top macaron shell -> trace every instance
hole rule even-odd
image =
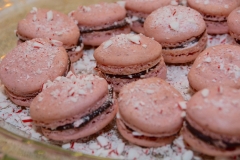
[[[0,64],[0,79],[7,89],[15,94],[20,95],[30,95],[34,94],[39,91],[44,83],[48,80],[53,80],[58,76],[63,75],[67,72],[68,62],[68,58],[67,54],[65,50],[62,46],[55,46],[47,40],[39,38],[24,42],[24,43],[20,44],[6,55]]]
[[[78,25],[81,26],[86,26],[91,27],[100,26],[108,24],[112,24],[117,21],[123,20],[124,19],[126,15],[126,11],[124,7],[121,6],[117,3],[101,3],[99,4],[95,4],[88,6],[81,6],[76,10],[70,13],[70,16],[74,18],[74,19],[78,21]]]
[[[188,40],[189,39],[193,37],[198,36],[203,33],[206,29],[206,25],[200,13],[188,7],[182,6],[173,6],[169,5],[169,6],[162,7],[156,10],[149,15],[146,20],[144,24],[145,34],[150,37],[154,37],[154,39],[160,43],[168,43],[172,44],[177,43]]]
[[[138,12],[142,12],[148,14],[149,14],[153,11],[163,6],[169,5],[171,2],[171,0],[126,0],[126,4],[125,6],[127,10],[130,10]]]
[[[188,0],[188,6],[195,9],[200,12],[207,15],[222,16],[228,16],[230,12],[240,5],[240,1],[238,0]]]
[[[149,63],[150,62],[158,60],[161,56],[161,53],[162,49],[161,45],[152,39],[140,34],[141,35],[125,34],[127,35],[122,34],[114,37],[100,45],[94,52],[94,56],[98,64],[102,65],[100,66],[105,66],[126,67],[125,71],[123,67],[121,72],[128,72],[127,69],[128,67],[137,65],[141,64],[144,65]],[[119,71],[117,72],[111,71],[104,67],[101,67],[101,70],[104,70],[105,73],[114,74],[119,73]],[[139,71],[134,70],[136,71],[136,73],[150,68],[142,68],[143,66],[139,68]]]
[[[45,84],[43,90],[32,102],[30,107],[30,111],[32,119],[39,125],[42,123],[43,126],[50,125],[49,127],[58,127],[61,122],[67,124],[65,123],[70,123],[77,119],[81,118],[81,117],[90,113],[94,108],[93,108],[99,100],[103,99],[108,93],[108,84],[104,79],[97,76],[90,75],[86,75],[72,76],[74,75],[69,73],[67,77],[60,77],[56,78],[53,82],[49,82]]]
[[[239,39],[240,39],[240,28],[239,30],[240,22],[240,7],[237,8],[230,13],[227,19],[227,21],[230,33],[233,33],[233,37]]]
[[[214,133],[220,133],[219,137],[230,136],[237,136],[239,140],[240,126],[238,122],[240,113],[240,101],[239,97],[240,93],[240,90],[224,86],[215,86],[213,87],[207,88],[200,91],[193,95],[193,97],[189,100],[187,104],[186,117],[189,122],[198,130],[202,130],[209,134]]]
[[[119,113],[123,121],[131,128],[140,133],[142,133],[147,136],[152,136],[156,137],[161,136],[168,136],[176,133],[180,128],[182,124],[181,110],[178,106],[178,102],[183,101],[183,98],[179,92],[162,79],[154,77],[137,81],[126,85],[120,91],[118,100],[119,104]]]
[[[44,9],[38,9],[34,8],[30,13],[28,13],[24,20],[19,21],[17,28],[17,35],[18,35],[26,40],[32,39],[35,38],[48,38],[57,40],[62,42],[64,47],[68,49],[76,46],[79,38],[80,36],[79,30],[77,26],[74,21],[66,15],[57,11]]]

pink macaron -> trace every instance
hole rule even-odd
[[[237,8],[230,13],[227,19],[227,22],[229,30],[230,35],[233,37],[236,43],[236,44],[240,45],[240,28],[239,30],[240,22],[240,7]]]
[[[188,7],[182,6],[173,6],[169,5],[169,6],[162,7],[156,10],[149,15],[146,19],[144,26],[145,33],[148,37],[152,37],[162,45],[164,61],[167,63],[185,63],[193,61],[198,55],[202,50],[204,50],[207,44],[207,40],[206,25],[201,15],[196,11]]]
[[[157,147],[169,144],[175,139],[182,126],[183,119],[181,115],[182,111],[178,103],[183,101],[183,98],[179,92],[165,81],[159,78],[153,77],[126,84],[120,91],[118,100],[119,106],[119,112],[117,115],[117,126],[119,131],[123,137],[132,143],[142,146],[147,147]]]
[[[167,70],[162,55],[162,48],[160,44],[154,40],[143,35],[139,34],[140,35],[128,34],[122,34],[117,36],[116,36],[107,41],[102,44],[95,50],[94,55],[97,65],[97,69],[100,75],[106,79],[109,83],[113,85],[115,91],[119,92],[120,88],[126,84],[140,79],[152,77],[158,77],[164,79],[166,78],[166,74]]]
[[[81,138],[86,137],[98,132],[106,126],[112,121],[116,114],[118,108],[117,101],[114,101],[114,95],[112,87],[107,84],[106,80],[97,76],[91,75],[75,75],[72,73],[70,71],[66,77],[58,77],[53,81],[49,81],[44,84],[42,92],[35,98],[31,104],[30,109],[30,115],[33,120],[33,124],[41,128],[44,135],[51,140],[62,142],[67,142],[76,140]]]
[[[231,12],[233,10],[239,6],[240,6],[240,1],[238,0],[188,0],[187,2],[188,6],[198,11],[202,14],[207,26],[207,33],[210,34],[223,34],[228,33],[227,17]]]
[[[61,42],[63,46],[67,51],[69,55],[71,62],[75,62],[76,61],[82,57],[83,53],[82,54],[83,45],[79,38],[80,34],[77,26],[74,21],[66,15],[57,11],[45,9],[38,9],[34,7],[33,8],[26,16],[23,20],[19,21],[17,28],[16,34],[20,41],[21,42],[35,38],[48,38],[51,40],[57,40]]]
[[[129,24],[128,24],[125,19],[126,13],[126,9],[117,3],[101,3],[99,4],[95,4],[88,6],[82,6],[78,7],[78,9],[69,13],[69,15],[73,18],[78,22],[78,26],[80,30],[81,34],[81,38],[84,44],[87,45],[94,46],[98,46],[103,42],[115,35],[122,34],[130,33],[130,28]]]
[[[17,105],[29,107],[32,100],[42,89],[42,85],[49,80],[54,80],[56,77],[66,75],[70,68],[70,62],[66,51],[63,46],[58,46],[58,42],[56,45],[56,40],[52,41],[46,39],[36,38],[38,39],[33,39],[20,44],[17,46],[4,57],[0,64],[0,78],[2,83],[5,87],[5,91],[9,98]]]
[[[211,86],[225,85],[237,88],[240,88],[240,55],[239,57],[240,50],[240,46],[230,45],[219,45],[212,47],[208,48],[201,53],[197,58],[193,64],[188,74],[188,78],[190,85],[193,89],[197,91]]]
[[[240,90],[235,89],[227,86],[213,86],[215,87],[206,88],[194,94],[192,98],[187,102],[186,117],[186,124],[183,131],[183,138],[187,143],[193,150],[207,155],[223,157],[240,155],[240,124],[238,123],[239,119],[240,111],[240,101],[239,97],[240,93]]]
[[[132,23],[131,25],[131,29],[135,32],[144,34],[144,30],[143,25],[146,18],[150,13],[159,8],[170,4],[172,0],[126,0],[125,3],[126,1],[125,7],[127,11],[127,15],[128,19],[130,19]]]

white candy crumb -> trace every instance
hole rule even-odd
[[[154,92],[154,90],[148,89],[147,89],[144,91],[148,94],[153,94]]]
[[[43,99],[43,97],[39,96],[38,99],[38,100],[40,103]]]
[[[177,3],[176,0],[172,0],[171,3],[171,5],[178,5],[178,1]]]
[[[44,45],[38,42],[34,42],[33,45],[34,48],[42,48],[43,46]]]
[[[121,142],[118,142],[117,147],[117,153],[120,155],[124,150],[125,144]]]
[[[105,49],[112,45],[114,43],[110,40],[109,40],[105,42],[104,41],[103,48],[104,49]]]
[[[49,21],[53,20],[53,12],[51,10],[47,12],[47,21]]]
[[[51,42],[54,46],[58,46],[59,47],[63,45],[64,44],[60,41],[56,40],[51,40]]]
[[[84,124],[84,119],[80,119],[76,121],[75,121],[73,125],[75,126],[73,127],[79,127],[83,122]]]
[[[62,147],[64,149],[69,149],[71,146],[71,144],[69,143],[65,144],[63,144]]]
[[[193,152],[191,151],[187,151],[183,154],[182,159],[183,160],[192,160],[193,156]]]
[[[86,6],[83,6],[83,11],[86,12],[90,12],[91,10],[91,8]]]
[[[204,3],[205,5],[209,4],[209,0],[205,0]]]
[[[30,12],[31,13],[37,13],[37,8],[35,7],[34,6]]]
[[[129,35],[128,38],[128,40],[136,44],[140,44],[140,36],[138,35]]]
[[[98,136],[97,139],[98,143],[103,147],[108,145],[109,142],[108,139],[102,136]]]
[[[209,57],[207,57],[207,58],[203,61],[208,63],[211,62],[211,58]]]
[[[226,9],[230,7],[228,5],[224,5],[224,9],[225,7]]]
[[[187,112],[183,111],[182,110],[181,115],[182,118],[186,117],[186,113]]]
[[[179,29],[179,23],[177,22],[171,22],[170,24],[170,28],[176,31],[180,30]]]
[[[134,136],[142,136],[142,134],[136,131],[133,131],[132,134]]]
[[[121,7],[125,8],[126,1],[117,1],[117,5],[118,3]]]
[[[89,146],[90,149],[96,150],[101,148],[101,146],[99,144],[95,143],[90,143]]]
[[[147,48],[147,45],[145,44],[143,44],[142,47]]]
[[[117,112],[116,117],[118,119],[122,118],[121,117],[119,112]]]
[[[203,97],[207,97],[209,94],[209,90],[207,89],[203,89],[201,92],[201,93]]]
[[[35,22],[37,19],[37,17],[35,13],[33,16],[33,21]]]
[[[78,92],[79,95],[86,95],[86,91],[82,89],[79,89]]]
[[[187,103],[186,101],[181,101],[179,102],[178,103],[181,108],[181,109],[186,110],[187,108],[186,102]]]
[[[128,152],[127,160],[128,159],[136,159],[139,155],[138,151],[136,150],[138,149],[131,148]]]

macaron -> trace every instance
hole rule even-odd
[[[220,45],[208,48],[201,53],[194,62],[188,74],[188,79],[191,87],[196,91],[212,86],[225,85],[230,86],[236,88],[240,88],[240,59],[239,55],[240,51],[240,46],[230,45]]]
[[[162,55],[162,48],[160,44],[154,40],[143,35],[139,34],[140,35],[130,34],[122,34],[114,37],[100,45],[94,52],[94,57],[96,61],[96,69],[101,77],[104,77],[109,83],[113,85],[115,91],[119,92],[120,88],[126,84],[140,79],[152,77],[158,77],[164,79],[166,78],[166,74],[167,70]]]
[[[42,85],[49,80],[54,80],[56,77],[66,75],[70,68],[71,63],[70,62],[66,50],[61,46],[54,40],[50,41],[46,39],[36,38],[38,39],[33,39],[20,44],[8,53],[2,60],[0,64],[0,77],[1,81],[5,88],[5,91],[9,98],[17,105],[29,107],[33,99],[42,89]]]
[[[183,110],[179,106],[179,102],[183,102],[183,97],[176,89],[171,86],[165,81],[157,77],[153,77],[139,80],[128,84],[124,86],[120,91],[118,99],[119,109],[117,116],[117,126],[118,130],[122,136],[130,142],[134,144],[146,147],[159,147],[164,145],[169,144],[176,138],[182,126],[183,119],[181,115]]]
[[[236,44],[240,45],[240,32],[239,28],[240,24],[240,7],[237,8],[230,13],[227,19],[227,22],[229,30],[230,35],[233,37],[236,43]]]
[[[131,30],[129,24],[125,21],[126,12],[125,8],[120,5],[121,4],[115,3],[107,3],[103,3],[90,5],[91,6],[79,6],[78,9],[69,13],[69,16],[73,18],[78,22],[78,26],[80,30],[81,34],[81,38],[83,42],[85,45],[94,46],[98,46],[102,43],[110,38],[115,35],[124,34],[130,33]]]
[[[207,33],[210,34],[223,34],[228,33],[227,17],[231,12],[233,10],[239,6],[240,5],[240,1],[238,0],[188,0],[187,2],[188,6],[196,10],[201,13],[206,23],[207,27]]]
[[[76,61],[82,57],[83,53],[82,54],[83,45],[80,39],[79,40],[80,34],[78,28],[74,21],[71,18],[64,14],[57,11],[45,9],[38,9],[34,6],[33,8],[26,16],[23,20],[19,21],[17,28],[16,34],[20,41],[21,42],[35,38],[47,38],[51,40],[57,40],[61,42],[63,46],[67,51],[69,55],[71,62],[75,62]]]
[[[203,89],[195,94],[193,96],[187,103],[186,116],[186,124],[183,130],[183,137],[185,141],[189,144],[192,149],[201,153],[212,156],[236,156],[240,154],[240,126],[238,122],[240,113],[240,101],[239,97],[240,93],[240,90],[236,89],[226,86],[214,86],[212,87]]]
[[[162,7],[156,10],[149,15],[146,19],[144,24],[145,36],[152,37],[162,45],[164,61],[167,63],[185,63],[193,61],[198,55],[202,50],[204,50],[207,44],[207,40],[206,25],[201,15],[196,11],[188,7],[182,6],[173,6],[169,5],[169,6]]]
[[[42,133],[49,139],[54,141],[65,142],[73,141],[81,138],[89,136],[99,131],[110,123],[114,118],[116,114],[118,108],[117,101],[114,101],[114,96],[112,87],[108,85],[105,79],[92,75],[75,75],[70,71],[66,77],[58,77],[53,81],[49,81],[44,84],[42,92],[35,98],[31,104],[30,109],[30,115],[33,120],[34,125],[38,126],[42,129]]]
[[[127,11],[127,18],[131,20],[132,24],[131,25],[131,29],[135,32],[144,34],[144,30],[143,25],[147,16],[152,12],[157,9],[164,6],[171,4],[172,0],[126,0],[125,3],[126,1],[125,7]]]

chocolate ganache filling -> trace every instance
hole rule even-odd
[[[227,18],[226,17],[222,17],[222,18],[218,20],[216,17],[216,16],[207,15],[203,15],[204,19],[204,20],[209,21],[216,22],[223,23],[227,22]],[[215,19],[216,19],[216,20],[215,21]]]
[[[235,148],[240,147],[240,143],[237,142],[235,143],[232,142],[232,143],[225,140],[221,140],[213,138],[209,136],[205,135],[193,127],[192,127],[188,121],[186,121],[186,128],[196,137],[206,143],[217,147],[222,149],[231,151],[237,149]]]
[[[49,128],[45,128],[52,131],[57,131],[55,130],[60,131],[70,129],[76,128],[80,128],[84,126],[96,117],[103,113],[105,111],[110,107],[113,105],[113,90],[112,86],[109,90],[108,98],[103,105],[96,110],[89,114],[82,117],[81,116],[80,122],[76,127],[76,121],[72,123],[66,124],[62,126],[60,126],[54,129]]]
[[[177,46],[171,47],[163,47],[161,48],[165,50],[170,49],[178,49],[185,48],[191,44],[193,44],[199,42],[199,41],[204,35],[206,31],[206,29],[203,33],[196,37],[191,41],[188,41]]]
[[[125,18],[124,20],[118,22],[113,24],[114,25],[107,26],[100,29],[89,28],[85,27],[79,27],[80,31],[80,33],[90,33],[96,31],[106,31],[120,28],[124,27],[128,25],[130,25],[126,22]]]
[[[107,77],[112,78],[128,79],[137,78],[141,78],[141,77],[157,67],[159,63],[156,64],[156,65],[147,70],[141,72],[128,75],[119,75],[105,74]]]
[[[235,40],[234,38],[235,42],[239,44],[240,46],[240,40],[235,38]]]

